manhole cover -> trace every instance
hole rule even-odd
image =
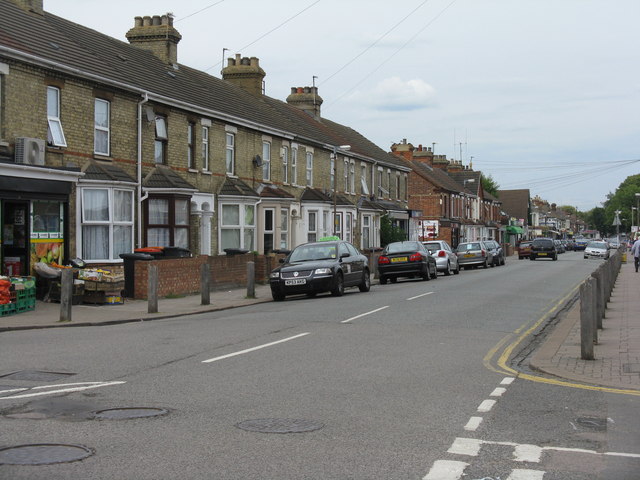
[[[137,407],[127,407],[125,408],[115,408],[102,410],[95,412],[94,417],[96,419],[111,420],[119,420],[150,417],[168,414],[168,410],[159,408]]]
[[[324,424],[319,422],[301,419],[289,419],[270,418],[266,419],[259,419],[249,420],[235,424],[238,428],[249,431],[265,433],[298,433],[315,431],[324,427]]]
[[[0,448],[0,464],[19,465],[41,465],[79,461],[95,453],[92,449],[79,445],[51,444],[31,444]]]
[[[583,427],[588,428],[599,431],[603,431],[607,429],[607,420],[602,418],[590,417],[582,417],[576,419],[576,422]]]
[[[23,370],[6,375],[0,378],[6,379],[24,381],[48,382],[60,380],[76,374],[73,373],[54,372],[31,370]]]

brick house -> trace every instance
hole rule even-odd
[[[79,257],[91,264],[120,264],[119,255],[147,245],[171,245],[188,248],[195,254],[218,255],[231,248],[267,253],[335,233],[364,249],[379,245],[380,216],[387,214],[408,229],[407,196],[409,167],[352,129],[321,117],[321,100],[316,87],[294,87],[285,102],[263,95],[264,73],[257,58],[230,57],[220,79],[178,63],[178,44],[181,38],[170,16],[136,17],[125,43],[43,11],[42,0],[0,0],[3,35],[0,39],[0,213],[2,221],[0,261],[16,257],[19,273],[26,274],[35,262]]]

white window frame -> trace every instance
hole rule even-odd
[[[202,171],[209,171],[209,126],[202,126],[202,148],[201,152],[202,164]]]
[[[61,104],[60,100],[61,92],[59,88],[52,86],[47,86],[47,116],[49,141],[52,145],[60,147],[67,147],[67,145],[64,133],[60,116]],[[49,95],[53,96],[51,99]]]
[[[347,159],[345,158],[343,162],[343,166],[344,170],[343,174],[344,184],[344,191],[345,193],[349,191],[349,163]]]
[[[396,186],[396,199],[400,200],[401,198],[401,187],[400,176],[400,172],[396,172],[396,182],[395,180]]]
[[[240,244],[239,248],[252,250],[256,250],[256,234],[257,230],[256,225],[256,218],[258,211],[257,205],[255,203],[226,201],[219,204],[219,252],[221,254],[225,253],[223,249],[225,247],[222,243],[222,232],[225,230],[239,230],[240,239]],[[239,223],[233,225],[224,223],[224,211],[226,206],[231,206],[238,207]],[[253,208],[253,224],[246,223],[246,216],[247,208]],[[253,245],[245,245],[245,239],[247,231],[253,231],[252,237]]]
[[[263,180],[267,181],[271,181],[271,142],[266,140],[262,142],[262,147],[263,159],[262,157],[263,165]]]
[[[349,164],[349,184],[350,190],[348,191],[352,194],[355,194],[355,163],[352,159]]]
[[[98,98],[94,98],[94,154],[106,156],[110,156],[110,102],[106,100]],[[106,105],[106,117],[105,124],[100,124],[97,117],[99,104],[102,105]],[[106,135],[106,151],[100,151],[98,148],[98,135]]]
[[[305,155],[306,161],[306,186],[311,187],[313,186],[313,164],[314,160],[313,156],[313,152],[307,150]]]
[[[187,163],[188,169],[195,169],[195,122],[188,122],[187,129]]]
[[[292,145],[291,156],[291,184],[295,186],[297,185],[297,166],[298,150],[298,146],[294,144]]]
[[[280,236],[279,249],[288,249],[289,241],[289,210],[286,208],[282,208],[280,211]]]
[[[370,193],[367,182],[367,167],[366,163],[362,163],[361,166],[361,189],[362,195],[369,195]]]
[[[167,116],[157,115],[156,114],[155,121],[154,155],[154,162],[157,164],[166,164],[168,161],[168,135]],[[161,144],[162,150],[161,154],[162,158],[158,162],[158,151],[157,146]]]
[[[391,178],[391,170],[389,169],[387,169],[387,182],[388,198],[392,198],[392,194],[391,189],[392,185]]]
[[[283,145],[281,150],[282,154],[283,182],[285,184],[289,183],[289,145]]]
[[[235,134],[230,132],[226,132],[225,137],[225,167],[227,175],[235,175]]]
[[[373,239],[373,215],[362,215],[361,239],[362,237],[361,244],[361,248],[366,249],[370,248],[374,246],[372,239]],[[369,241],[365,245],[365,239]],[[367,232],[367,235],[364,233]]]
[[[352,243],[352,233],[353,217],[353,213],[349,212],[345,212],[345,224],[344,228],[345,234],[344,240],[348,241],[348,242]]]
[[[318,240],[318,228],[319,210],[309,210],[307,213],[307,242],[313,242]],[[313,225],[311,219],[312,215],[314,219]]]
[[[135,217],[135,189],[118,188],[107,186],[88,186],[81,187],[77,199],[78,211],[81,213],[78,216],[77,239],[78,251],[81,258],[91,262],[121,262],[120,253],[132,253],[135,239],[134,223]],[[108,252],[109,258],[89,258],[88,252],[84,252],[84,227],[103,226],[108,227]],[[94,190],[107,191],[108,213],[108,218],[105,220],[91,220],[87,219],[87,213],[85,209],[86,201],[85,194]],[[129,220],[116,219],[114,210],[116,202],[115,195],[116,192],[122,192],[131,196],[131,205],[129,213]],[[114,234],[115,227],[126,227],[130,229],[130,236],[131,240],[128,251],[118,252],[114,252]]]

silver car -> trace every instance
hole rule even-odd
[[[460,268],[457,255],[452,249],[446,241],[439,241],[435,240],[433,241],[422,242],[423,244],[429,251],[436,261],[437,271],[445,273],[448,277],[452,273],[459,274]]]
[[[474,242],[466,242],[459,244],[456,250],[456,253],[458,257],[459,265],[466,269],[472,267],[477,268],[479,265],[487,269],[489,265],[493,265],[494,260],[490,249],[481,241],[476,241]]]
[[[584,251],[584,258],[605,258],[603,259],[609,258],[609,249],[607,244],[603,241],[594,241],[588,243]]]

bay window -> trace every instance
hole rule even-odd
[[[256,227],[255,223],[255,204],[232,203],[226,204],[223,203],[220,208],[220,250],[221,254],[226,248],[238,248],[252,251],[255,250],[255,231]]]
[[[146,217],[145,221],[146,241],[146,246],[175,246],[185,248],[189,248],[189,242],[190,228],[189,224],[190,216],[190,199],[186,197],[179,197],[169,195],[150,197],[146,203]]]

